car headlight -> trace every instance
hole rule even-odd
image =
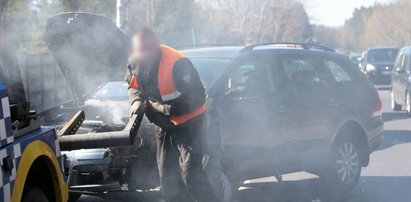
[[[368,72],[373,71],[377,70],[376,69],[376,67],[375,66],[371,64],[367,64],[366,69]]]

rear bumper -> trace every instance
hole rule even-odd
[[[379,148],[382,143],[384,139],[384,128],[382,122],[381,125],[377,127],[373,128],[373,129],[368,131],[369,151],[371,153],[375,151]]]
[[[110,182],[112,183],[102,184],[96,184],[84,185],[80,185],[70,186],[69,189],[70,192],[81,193],[85,194],[90,193],[98,193],[110,191],[121,191],[122,189],[121,185],[117,182]]]

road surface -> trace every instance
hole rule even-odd
[[[411,118],[408,118],[405,112],[393,112],[390,108],[390,96],[388,88],[379,88],[380,96],[383,103],[383,119],[385,123],[385,140],[379,149],[371,155],[369,166],[362,169],[362,175],[358,184],[354,189],[344,196],[336,197],[328,194],[320,184],[318,177],[304,172],[284,175],[283,182],[279,183],[272,177],[251,180],[247,181],[240,189],[238,198],[240,202],[270,202],[274,201],[283,202],[309,202],[330,201],[353,202],[405,202],[411,201]],[[118,194],[110,199],[103,199],[96,197],[84,196],[78,201],[83,202],[101,202],[134,201],[158,201],[155,196],[156,194],[150,193],[149,197],[141,198],[137,198]]]

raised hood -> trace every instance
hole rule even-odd
[[[77,99],[94,90],[99,86],[109,81],[116,81],[123,80],[129,52],[130,39],[128,35],[116,27],[114,23],[109,19],[105,17],[86,13],[66,13],[51,17],[48,19],[45,31],[44,38],[52,54],[72,88],[74,94]]]

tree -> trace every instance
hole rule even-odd
[[[202,11],[196,13],[202,13],[204,19],[198,29],[205,40],[217,43],[229,44],[227,43],[241,44],[246,41],[257,42],[280,41],[304,41],[311,37],[311,28],[307,14],[304,7],[299,1],[293,0],[208,0],[201,5]]]
[[[5,13],[8,3],[9,0],[0,0],[0,29],[4,29],[5,21],[6,21],[5,17],[6,17]]]
[[[336,49],[339,48],[339,40],[338,42],[340,32],[341,30],[340,28],[330,27],[324,26],[322,25],[312,26],[313,37],[313,41],[316,43],[322,44],[327,46],[328,47]]]
[[[364,32],[366,24],[373,12],[374,7],[362,7],[358,9],[355,9],[353,13],[353,17],[347,20],[344,25],[341,31],[340,38],[340,46],[343,50],[356,51],[360,51],[364,49],[364,44],[363,40]]]
[[[129,24],[127,30],[132,31],[142,27],[148,27],[152,29],[162,38],[164,42],[173,45],[181,45],[191,43],[191,36],[192,22],[195,5],[195,0],[181,0],[177,1],[169,0],[140,0],[138,1],[133,1],[129,2]]]

